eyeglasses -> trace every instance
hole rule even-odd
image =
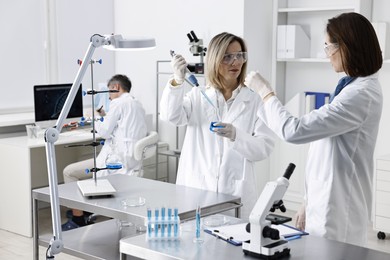
[[[234,53],[229,53],[224,55],[222,61],[223,64],[229,65],[233,64],[233,63],[235,59],[239,62],[244,63],[247,61],[247,52],[236,52]]]
[[[330,57],[331,56],[338,50],[339,46],[337,43],[333,43],[327,44],[325,42],[324,48],[324,52],[325,52],[327,57]]]

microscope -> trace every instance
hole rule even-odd
[[[203,58],[206,54],[206,50],[208,49],[203,47],[203,40],[198,38],[194,32],[195,31],[189,31],[191,32],[186,35],[189,39],[190,51],[193,55],[194,56],[200,56],[200,63],[190,64],[188,66],[189,70],[197,74],[203,74],[204,72],[204,63]]]
[[[266,219],[269,211],[273,211],[278,208],[285,212],[285,209],[281,200],[285,193],[289,185],[289,179],[295,168],[294,164],[290,163],[285,172],[283,177],[279,177],[276,181],[272,181],[267,183],[255,205],[249,217],[250,222],[247,226],[247,230],[250,234],[250,240],[242,243],[244,254],[263,259],[276,259],[280,257],[287,256],[290,254],[290,249],[287,240],[279,236],[279,231],[271,227],[271,221]]]

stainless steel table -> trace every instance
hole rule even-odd
[[[201,245],[193,242],[194,234],[194,230],[184,228],[180,241],[151,241],[149,242],[145,240],[145,234],[138,236],[123,238],[120,243],[121,260],[136,259],[170,260],[173,259],[195,259],[199,260],[204,259],[222,260],[231,259],[257,259],[244,254],[241,246],[235,246],[213,236],[205,233],[204,236],[204,241]],[[390,260],[390,254],[348,244],[308,235],[298,239],[290,241],[291,253],[288,257],[278,259],[301,260]]]
[[[143,225],[147,216],[146,207],[154,208],[167,207],[177,207],[179,211],[180,220],[194,219],[197,204],[202,208],[202,216],[209,215],[229,210],[234,209],[237,217],[240,213],[241,199],[233,196],[186,187],[158,181],[118,174],[109,176],[107,178],[117,191],[116,196],[105,198],[91,198],[83,197],[79,190],[76,182],[58,185],[60,205],[72,208],[76,208],[112,218],[132,223],[135,225]],[[112,228],[102,228],[98,231],[100,226],[108,225],[104,223],[100,225],[96,224],[90,226],[69,231],[63,232],[64,252],[87,259],[105,259],[100,256],[108,253],[107,250],[113,250],[112,255],[118,255],[119,236],[112,231]],[[39,236],[39,218],[38,220],[39,201],[50,202],[50,189],[47,187],[38,189],[32,190],[33,202],[33,243],[34,259],[39,259],[38,245],[48,246],[51,236]],[[89,237],[94,241],[99,240],[96,236],[101,237],[105,242],[114,237],[116,246],[108,248],[99,246],[94,242],[89,248],[87,234],[91,232],[96,235]],[[123,200],[135,196],[139,196],[145,198],[146,202],[144,206],[136,207],[125,207],[122,203]],[[72,247],[74,238],[83,238],[83,244]]]

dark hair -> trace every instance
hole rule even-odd
[[[124,75],[119,74],[115,75],[109,80],[107,85],[114,84],[119,84],[122,89],[127,92],[130,92],[132,85],[130,79],[125,75]]]
[[[326,32],[328,35],[331,43],[337,43],[340,51],[343,69],[346,74],[353,77],[362,77],[370,75],[378,71],[382,67],[383,59],[379,43],[374,29],[369,20],[360,14],[351,12],[352,13],[344,13],[328,20],[328,23],[326,27]]]

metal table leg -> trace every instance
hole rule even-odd
[[[32,202],[33,210],[33,251],[33,259],[35,260],[39,260],[39,245],[38,240],[39,236],[38,221],[38,201],[34,198]]]

